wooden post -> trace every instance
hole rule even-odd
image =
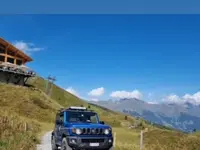
[[[116,145],[116,132],[114,132],[114,143],[113,144],[115,149]]]
[[[27,131],[27,123],[25,121],[25,127],[24,125],[25,129],[24,127],[25,131]]]
[[[140,137],[140,150],[143,150],[143,130],[141,130]]]

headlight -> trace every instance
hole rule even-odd
[[[105,129],[104,132],[104,134],[108,135],[110,131],[108,130],[110,129]]]
[[[82,132],[82,130],[77,128],[76,130],[76,134],[80,135]]]
[[[82,132],[82,130],[78,128],[72,128],[72,133],[80,135]]]

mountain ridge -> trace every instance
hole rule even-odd
[[[132,115],[132,116],[141,117],[149,121],[163,125],[171,126],[175,128],[176,129],[178,129],[189,132],[190,131],[196,129],[200,130],[200,105],[197,105],[187,101],[183,103],[177,103],[173,102],[167,103],[164,102],[160,103],[149,103],[139,99],[133,98],[122,98],[124,99],[115,100],[114,102],[112,101],[101,101],[95,102],[98,104],[110,109],[119,111]]]

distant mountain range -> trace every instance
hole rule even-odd
[[[112,110],[119,111],[129,114],[136,117],[141,117],[145,119],[146,120],[159,124],[172,127],[177,129],[182,130],[187,132],[192,131],[195,129],[200,131],[200,105],[195,105],[191,103],[188,102],[180,104],[176,103],[162,103],[158,104],[150,103],[137,99],[133,98],[131,99],[121,99],[116,101],[112,100],[93,102],[91,102],[107,108],[108,108]]]

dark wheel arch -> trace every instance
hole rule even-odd
[[[51,144],[52,150],[58,150],[58,145],[56,143],[55,139],[54,134],[52,134],[51,139]]]
[[[61,150],[72,150],[72,148],[68,145],[67,138],[65,137],[63,137],[61,146]]]

